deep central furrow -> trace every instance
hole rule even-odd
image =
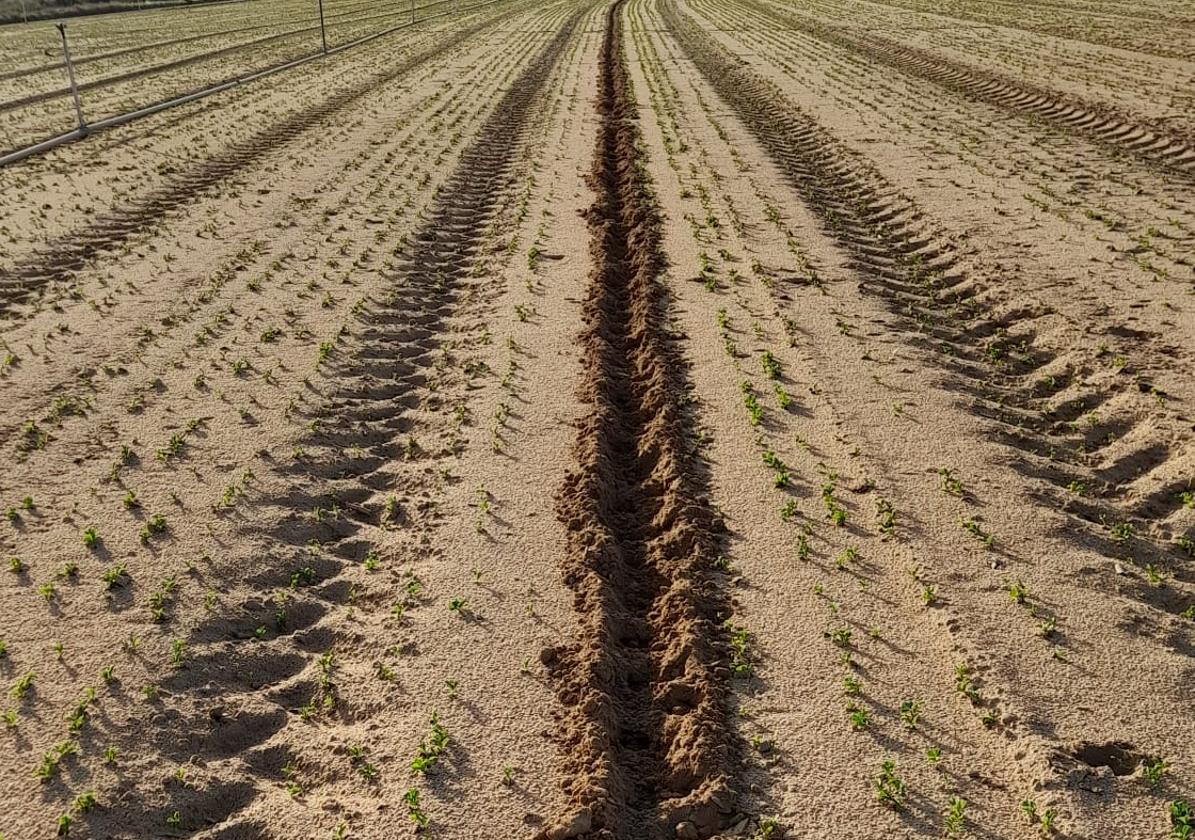
[[[575,451],[577,464],[558,495],[558,513],[568,532],[569,548],[564,563],[565,581],[574,592],[581,636],[574,645],[546,656],[565,708],[565,757],[571,812],[542,836],[555,838],[586,836],[623,840],[712,836],[728,818],[733,799],[726,774],[729,748],[724,696],[727,677],[719,629],[725,610],[710,575],[717,554],[720,523],[706,500],[704,476],[690,447],[692,423],[686,409],[686,366],[667,329],[667,296],[659,278],[665,265],[660,243],[660,220],[642,163],[632,92],[621,48],[620,1],[609,12],[600,64],[599,136],[590,180],[597,197],[588,214],[594,269],[585,308],[583,398],[594,408],[581,425]]]

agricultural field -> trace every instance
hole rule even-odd
[[[378,37],[0,167],[0,817],[2,840],[52,838],[625,840],[963,838],[978,840],[1195,840],[1195,12],[1178,0],[996,0],[493,0],[406,3],[330,0],[324,6],[329,48]],[[313,2],[253,0],[76,17],[67,26],[85,113],[107,118],[318,53],[322,39]],[[0,155],[72,129],[76,118],[53,24],[0,26]]]

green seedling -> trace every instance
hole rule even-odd
[[[1150,787],[1157,787],[1162,781],[1164,776],[1169,768],[1162,757],[1144,760],[1141,765],[1143,777]]]
[[[1010,598],[1014,603],[1022,605],[1026,603],[1028,596],[1028,590],[1024,583],[1019,579],[1008,586],[1008,593]]]
[[[994,542],[994,538],[992,534],[984,530],[978,521],[973,518],[960,517],[960,522],[963,528],[986,548],[990,548]]]
[[[13,699],[22,700],[34,685],[35,675],[34,671],[29,671],[16,680],[10,691],[10,695]]]
[[[920,704],[914,700],[906,700],[901,703],[900,710],[900,717],[903,724],[906,729],[911,731],[916,729],[920,718],[921,710]]]
[[[871,726],[871,720],[869,712],[865,709],[852,704],[847,707],[850,723],[853,730],[858,731],[865,731]]]
[[[906,793],[906,785],[897,774],[895,762],[891,760],[886,760],[882,763],[880,773],[874,781],[874,789],[877,800],[886,805],[896,810],[903,810]]]
[[[411,766],[413,771],[419,774],[424,774],[435,765],[447,750],[449,743],[449,736],[447,730],[441,725],[437,712],[432,712],[431,723],[432,730],[429,737],[420,743],[417,756],[412,762]]]
[[[420,801],[420,791],[416,788],[409,788],[403,796],[403,800],[407,807],[409,818],[415,823],[417,830],[424,830],[429,824],[429,819],[423,810]]]
[[[730,668],[733,676],[743,678],[751,676],[753,672],[753,666],[751,648],[751,635],[747,629],[734,626],[728,622],[726,626],[728,631],[728,640],[730,651]]]
[[[960,797],[956,796],[951,798],[944,816],[944,827],[945,831],[948,836],[956,836],[960,834],[964,828],[965,822],[966,801]]]
[[[1189,840],[1195,836],[1195,809],[1184,800],[1174,800],[1169,805],[1169,814],[1171,826],[1171,837],[1175,840]]]
[[[942,489],[946,492],[952,495],[961,497],[964,493],[963,485],[958,479],[954,477],[951,470],[947,468],[939,468],[937,472],[942,479]]]

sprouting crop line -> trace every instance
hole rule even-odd
[[[599,135],[590,179],[597,196],[588,215],[594,268],[585,307],[583,396],[594,408],[581,427],[575,447],[576,466],[558,492],[557,511],[569,534],[563,577],[574,593],[581,637],[546,658],[564,709],[563,748],[570,811],[542,836],[585,836],[638,840],[671,837],[682,822],[691,836],[709,837],[722,828],[734,803],[727,769],[731,745],[725,704],[727,671],[721,624],[727,610],[711,579],[721,525],[706,497],[704,473],[689,445],[692,422],[685,406],[686,366],[667,329],[667,297],[659,278],[664,268],[659,216],[641,159],[632,90],[622,48],[621,0],[609,9],[600,57]]]
[[[747,2],[747,6],[774,20],[793,25],[828,43],[863,54],[872,60],[994,106],[1043,119],[1067,131],[1123,153],[1131,154],[1185,175],[1195,175],[1195,144],[1188,138],[1176,136],[1159,127],[1147,125],[1139,117],[1120,113],[1108,104],[1087,102],[993,72],[966,67],[925,50],[900,43],[871,32],[856,35],[841,27],[828,26],[813,19],[782,13],[767,4]]]
[[[1116,33],[1085,27],[1068,27],[1064,35],[1048,21],[1044,22],[1035,14],[1027,14],[1029,7],[1018,3],[989,3],[965,9],[956,3],[948,10],[935,8],[933,12],[961,21],[976,21],[985,25],[994,25],[1074,42],[1113,47],[1153,55],[1189,60],[1194,54],[1180,39],[1172,39],[1164,43],[1146,43],[1130,37],[1116,37]],[[1148,20],[1164,25],[1182,21],[1174,18],[1152,15],[1138,5],[1125,6],[1126,13],[1102,8],[1098,11],[1101,17],[1113,16],[1137,21]],[[1074,6],[1039,1],[1032,11],[1050,8],[1059,9],[1061,14],[1072,15],[1076,12]],[[905,10],[918,10],[917,4],[907,4],[885,0],[876,0],[878,5]],[[1011,7],[1011,13],[1001,16],[998,12],[1001,6]]]
[[[786,175],[797,194],[821,218],[825,231],[843,247],[866,292],[875,295],[909,327],[907,339],[957,378],[957,390],[975,397],[970,410],[994,423],[990,436],[1019,453],[1021,461],[1013,466],[1064,488],[1076,482],[1075,470],[1087,470],[1086,484],[1104,484],[1103,500],[1070,499],[1066,512],[1098,530],[1107,530],[1106,522],[1123,522],[1127,514],[1113,501],[1141,471],[1099,465],[1100,450],[1109,444],[1106,426],[1098,426],[1099,441],[1059,434],[1054,427],[1058,420],[1040,410],[1077,375],[1072,369],[1063,375],[1042,376],[1039,372],[1065,355],[1033,345],[1032,323],[1052,311],[1031,299],[996,315],[999,297],[963,268],[947,238],[934,230],[913,203],[901,197],[880,175],[847,152],[833,136],[791,102],[779,90],[734,57],[670,1],[661,5],[669,30],[709,84],[737,115]],[[1161,465],[1180,445],[1174,441],[1130,454],[1125,462],[1150,469]],[[1100,536],[1088,529],[1088,537],[1106,557],[1123,557],[1123,541]],[[1151,546],[1152,559],[1183,557],[1181,546]],[[1113,440],[1123,437],[1133,424],[1151,415],[1144,409],[1124,426],[1109,430]],[[1138,402],[1150,400],[1148,383],[1138,383]],[[1138,538],[1133,547],[1145,552],[1145,539]]]
[[[370,302],[342,353],[338,348],[328,360],[332,375],[331,396],[305,440],[307,456],[278,470],[291,475],[280,494],[264,501],[283,515],[263,536],[261,524],[245,522],[241,534],[264,543],[265,568],[256,571],[260,584],[298,589],[284,625],[278,624],[278,637],[264,636],[253,647],[262,653],[246,658],[239,642],[227,641],[227,616],[217,615],[193,628],[184,646],[193,653],[189,669],[168,690],[192,688],[195,680],[216,679],[233,686],[252,685],[254,702],[278,705],[260,714],[261,724],[250,728],[237,749],[244,751],[277,737],[290,719],[281,711],[294,711],[294,689],[307,669],[323,674],[318,694],[300,710],[304,715],[335,714],[337,688],[332,676],[333,652],[296,657],[288,636],[311,627],[339,601],[306,587],[318,576],[321,583],[349,578],[362,559],[361,531],[378,526],[389,515],[385,503],[403,459],[403,436],[416,424],[437,422],[419,419],[423,386],[447,334],[449,319],[460,312],[482,280],[479,270],[488,230],[509,197],[547,87],[586,10],[580,8],[566,17],[547,44],[535,48],[490,111],[386,279],[389,292],[383,300]],[[211,730],[203,713],[177,720],[162,740],[183,743]],[[236,807],[224,816],[225,830],[245,829]],[[312,566],[294,573],[294,557],[299,550]],[[263,686],[254,669],[267,662],[270,682]]]
[[[496,17],[487,18],[453,33],[445,39],[426,46],[406,59],[349,88],[336,93],[310,108],[300,111],[237,142],[224,151],[181,173],[147,195],[96,218],[84,229],[48,245],[42,255],[20,261],[8,272],[0,273],[0,313],[38,293],[44,285],[82,268],[97,253],[114,250],[146,226],[157,222],[174,211],[195,201],[211,187],[281,148],[325,120],[354,105],[379,87],[412,72],[431,57],[456,48],[492,26],[499,20],[516,14],[517,9],[508,9]]]

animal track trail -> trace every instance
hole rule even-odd
[[[452,453],[447,449],[415,453],[404,452],[402,439],[414,430],[426,441],[443,435],[450,411],[427,387],[454,316],[482,290],[481,249],[491,225],[516,183],[514,170],[528,143],[528,133],[545,87],[582,17],[583,9],[573,13],[517,75],[469,145],[426,218],[403,251],[391,277],[392,293],[361,316],[362,329],[353,333],[357,346],[334,353],[333,393],[318,416],[324,429],[308,434],[305,457],[294,466],[276,469],[283,488],[258,503],[259,520],[240,524],[240,538],[254,553],[253,592],[286,593],[281,614],[277,596],[249,598],[198,624],[187,636],[188,663],[162,687],[178,700],[164,716],[170,725],[154,735],[157,751],[178,761],[197,754],[212,766],[224,762],[243,777],[245,755],[290,756],[299,708],[333,697],[332,715],[356,721],[385,711],[338,697],[335,653],[340,642],[360,646],[362,639],[347,639],[332,614],[343,601],[384,517],[384,498],[390,494],[431,492],[428,464]],[[197,790],[181,797],[182,811],[212,825],[202,836],[266,836],[249,807],[267,794],[265,783],[276,782],[285,758],[264,763],[255,796],[238,796],[218,810]],[[435,513],[413,505],[401,513],[403,528],[415,536],[436,527]],[[263,532],[261,517],[273,523]]]
[[[659,278],[664,268],[658,211],[640,157],[634,100],[622,42],[621,1],[608,11],[600,61],[599,136],[590,177],[597,196],[588,216],[594,269],[584,309],[584,371],[580,394],[594,409],[581,426],[575,446],[576,465],[557,496],[557,513],[568,534],[568,553],[563,560],[565,583],[574,591],[580,638],[543,654],[564,708],[562,743],[570,811],[540,838],[672,838],[677,831],[708,838],[724,827],[732,812],[735,795],[730,785],[731,733],[726,710],[727,667],[720,627],[728,608],[710,576],[723,526],[707,500],[703,469],[689,445],[692,422],[685,407],[686,363],[667,328],[668,298]]]

